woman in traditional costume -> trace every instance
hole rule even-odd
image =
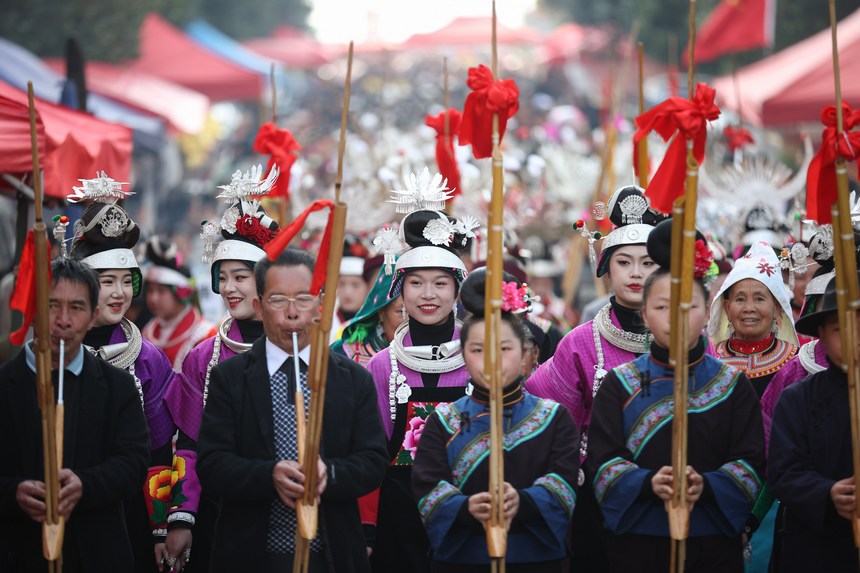
[[[147,305],[154,316],[142,329],[142,333],[145,338],[163,350],[175,369],[179,371],[186,355],[200,342],[214,335],[216,331],[215,326],[203,317],[196,306],[196,288],[190,272],[183,264],[183,258],[176,244],[168,242],[157,236],[153,236],[146,242],[146,257],[150,263],[146,272],[146,297]]]
[[[595,399],[591,422],[587,469],[609,533],[611,571],[616,572],[663,572],[669,569],[671,548],[665,502],[671,499],[673,471],[686,471],[688,486],[686,498],[691,507],[689,535],[686,541],[686,570],[699,572],[742,573],[744,565],[741,533],[760,489],[764,466],[764,444],[760,413],[753,388],[742,373],[706,353],[707,340],[701,334],[708,320],[707,291],[701,278],[709,264],[707,247],[697,248],[696,275],[689,317],[688,357],[690,373],[687,468],[672,468],[672,447],[674,372],[668,361],[670,336],[671,282],[668,266],[671,254],[671,221],[660,224],[648,240],[648,252],[663,268],[648,279],[644,290],[643,319],[653,336],[650,352],[611,370]]]
[[[539,367],[526,382],[526,389],[529,393],[561,403],[569,410],[582,435],[580,447],[582,463],[586,458],[588,443],[588,431],[593,400],[609,370],[647,352],[649,339],[639,313],[645,280],[656,268],[645,247],[647,239],[659,216],[652,212],[641,188],[627,187],[619,190],[610,199],[607,209],[616,228],[604,238],[596,273],[598,277],[607,275],[613,295],[594,320],[580,325],[565,336],[558,345],[554,355]],[[573,527],[573,559],[585,570],[599,572],[608,569],[607,549],[599,511],[589,486],[581,472],[579,481],[580,491]]]
[[[410,248],[397,258],[389,298],[402,297],[406,319],[396,330],[389,346],[379,352],[370,360],[368,367],[377,385],[379,407],[392,461],[380,491],[376,543],[371,556],[371,565],[375,572],[427,571],[429,543],[412,496],[410,481],[416,435],[412,430],[425,419],[438,403],[451,402],[463,396],[468,377],[460,349],[459,336],[460,324],[455,315],[457,292],[468,271],[455,249],[467,249],[478,222],[457,220],[439,211],[447,195],[438,175],[425,191],[422,199],[412,205],[422,208],[407,215],[400,225],[400,237]],[[381,242],[391,246],[396,244],[396,232],[388,228],[388,238],[383,234]],[[388,265],[393,262],[389,251]]]
[[[505,516],[510,522],[505,560],[508,572],[566,572],[567,535],[576,497],[574,489],[579,467],[578,432],[563,405],[525,393],[523,371],[529,330],[517,315],[528,307],[529,291],[512,281],[504,284],[500,345],[506,443],[513,444],[505,449]],[[484,296],[486,270],[473,271],[461,287],[460,299],[468,314],[459,335],[470,380],[471,394],[452,403],[439,405],[423,426],[412,429],[421,434],[412,474],[413,491],[433,548],[433,572],[475,571],[477,566],[489,564],[486,535],[483,528],[490,516],[489,473],[489,386],[484,377]]]
[[[711,316],[708,333],[716,355],[719,359],[745,373],[760,401],[771,380],[798,352],[798,341],[793,322],[789,291],[783,281],[780,263],[771,245],[765,242],[753,242],[746,255],[736,261],[733,269],[714,298],[711,307]],[[765,571],[770,559],[777,508],[768,487],[763,487],[744,532],[747,543],[746,554],[751,559],[748,572]]]
[[[213,529],[218,510],[217,501],[202,493],[196,470],[196,443],[208,392],[210,374],[213,367],[227,359],[248,350],[256,339],[263,335],[262,322],[252,303],[258,296],[253,266],[266,255],[264,248],[278,233],[278,225],[266,213],[258,201],[259,197],[269,192],[279,173],[275,168],[264,181],[260,180],[261,170],[258,166],[243,174],[240,170],[234,174],[230,185],[222,186],[218,198],[227,200],[229,206],[217,222],[204,221],[201,234],[204,245],[204,262],[211,262],[212,290],[223,298],[229,314],[219,327],[216,335],[205,340],[193,348],[184,359],[181,373],[166,393],[165,400],[180,430],[176,450],[177,463],[185,468],[185,475],[177,481],[185,500],[171,506],[169,517],[174,522],[184,521],[194,525],[194,541],[198,556],[189,569],[195,571],[208,571]],[[224,239],[217,241],[219,233]]]
[[[127,526],[135,555],[136,572],[152,572],[168,561],[172,567],[178,558],[180,567],[185,560],[185,551],[191,546],[191,535],[187,529],[168,533],[167,510],[172,501],[171,483],[176,470],[172,465],[172,438],[176,428],[162,399],[175,374],[170,363],[162,351],[143,337],[135,324],[124,317],[133,299],[141,293],[142,276],[133,250],[140,236],[140,228],[116,202],[128,194],[122,190],[122,184],[101,173],[97,179],[82,181],[83,185],[69,199],[73,202],[94,199],[75,224],[71,255],[92,267],[100,274],[99,311],[94,325],[83,341],[89,351],[112,365],[127,371],[134,377],[150,434],[151,459],[147,479],[138,496],[126,501]],[[66,232],[62,218],[54,231],[61,243]]]

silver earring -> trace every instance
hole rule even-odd
[[[735,329],[732,323],[730,321],[727,326],[727,334],[729,338],[733,338],[735,335]]]
[[[403,321],[406,321],[408,317],[407,309],[406,309],[405,305],[401,307],[401,317]]]
[[[455,321],[457,320],[458,316],[458,306],[455,301],[455,303],[453,307],[453,316]]]
[[[774,335],[778,333],[779,329],[779,324],[776,318],[774,318],[772,324],[771,331]]]

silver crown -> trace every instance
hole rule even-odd
[[[631,194],[622,200],[619,205],[622,213],[622,224],[626,225],[631,224],[642,224],[643,216],[647,211],[648,207],[648,202],[643,195]]]

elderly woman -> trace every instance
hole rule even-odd
[[[712,302],[708,333],[718,358],[744,372],[750,380],[759,399],[763,397],[771,380],[798,353],[798,339],[793,323],[789,292],[783,282],[778,258],[767,242],[754,242],[746,255],[738,260]],[[745,537],[748,542],[747,552],[753,559],[747,571],[765,571],[770,555],[776,509],[768,487],[764,487],[761,492],[745,529]]]

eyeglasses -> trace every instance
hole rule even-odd
[[[290,297],[283,295],[271,295],[266,299],[269,306],[275,310],[283,310],[287,309],[290,302],[294,303],[298,311],[309,311],[314,309],[317,303],[318,296],[307,294],[302,294],[295,297]]]

